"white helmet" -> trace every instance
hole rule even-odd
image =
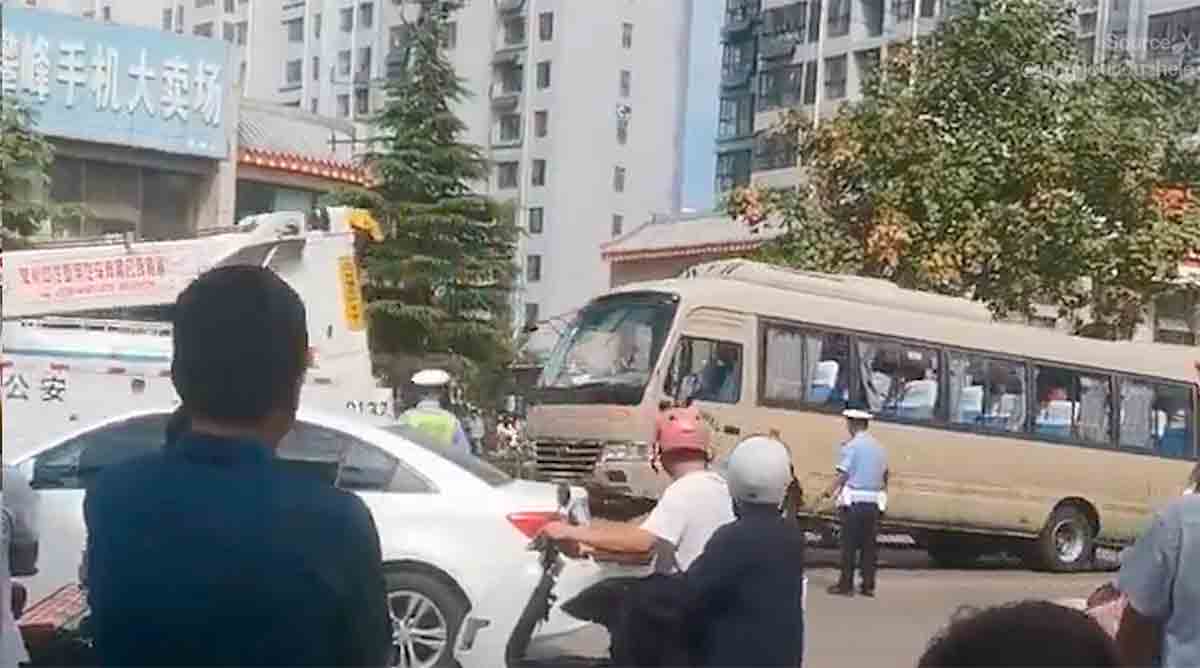
[[[451,380],[450,375],[445,371],[438,369],[428,369],[415,373],[411,380],[414,385],[428,388],[446,386]]]
[[[736,446],[728,460],[726,475],[731,494],[735,500],[755,504],[782,505],[792,478],[791,458],[787,447],[778,440],[764,436],[754,436],[746,439]]]

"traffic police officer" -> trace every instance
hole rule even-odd
[[[826,492],[824,498],[836,497],[841,511],[841,575],[838,583],[828,589],[830,594],[852,596],[856,557],[862,556],[858,561],[862,579],[860,593],[869,597],[874,597],[876,581],[877,541],[879,518],[886,505],[886,492],[889,474],[885,449],[868,432],[871,413],[858,408],[849,408],[843,412],[851,438],[842,446],[834,482]]]
[[[435,442],[448,449],[456,449],[464,453],[471,453],[470,443],[457,417],[441,407],[440,398],[442,393],[451,380],[449,374],[441,370],[431,369],[416,373],[412,378],[412,383],[421,389],[422,397],[415,407],[402,414],[399,418],[399,423],[406,425],[431,437]]]

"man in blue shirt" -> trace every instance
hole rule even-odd
[[[358,498],[306,474],[284,470],[274,462],[274,449],[293,426],[306,366],[307,333],[305,308],[296,293],[268,269],[245,266],[220,268],[201,276],[181,294],[175,307],[173,377],[186,419],[172,422],[172,436],[161,451],[113,467],[100,474],[85,499],[89,561],[88,590],[98,663],[110,666],[381,666],[391,661],[391,632],[378,534],[368,509]]]
[[[877,540],[879,517],[886,503],[886,491],[889,474],[885,449],[868,432],[871,413],[857,408],[849,408],[843,412],[851,438],[842,446],[834,482],[824,496],[837,498],[841,511],[841,575],[838,583],[828,589],[831,594],[849,596],[853,595],[854,571],[857,557],[862,578],[860,593],[871,598],[875,595],[877,555]]]
[[[1195,564],[1200,562],[1200,496],[1189,494],[1174,501],[1159,513],[1149,528],[1134,545],[1122,553],[1120,572],[1116,581],[1117,589],[1129,598],[1117,634],[1117,641],[1127,665],[1160,665],[1164,668],[1180,668],[1200,665],[1200,578],[1195,577]]]

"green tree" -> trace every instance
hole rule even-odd
[[[366,291],[371,319],[373,350],[381,354],[423,358],[449,354],[461,360],[470,384],[483,393],[512,357],[511,295],[516,274],[514,256],[519,234],[512,207],[473,193],[472,185],[488,177],[488,165],[479,148],[459,141],[465,127],[452,108],[468,94],[440,47],[454,3],[422,0],[420,20],[406,26],[406,54],[389,77],[386,107],[372,119],[373,139],[364,161],[376,182],[369,190],[338,193],[337,201],[373,210],[384,229],[386,240],[370,247],[365,256]]]
[[[813,130],[810,122],[794,112],[774,131],[797,135],[805,184],[793,189],[732,197],[731,212],[744,217],[748,201],[757,201],[785,231],[758,252],[763,259],[815,270],[859,273],[892,279],[905,286],[970,297],[987,303],[998,316],[1030,312],[1037,303],[1056,304],[1065,316],[1090,312],[1090,320],[1076,323],[1080,332],[1103,337],[1129,337],[1148,301],[1171,285],[1181,260],[1200,245],[1200,213],[1189,195],[1170,212],[1154,197],[1159,187],[1194,180],[1200,173],[1200,154],[1180,140],[1200,127],[1196,83],[1169,76],[1154,76],[1126,62],[1082,71],[1078,64],[1071,10],[1054,3],[965,0],[916,51],[894,45],[859,100]]]
[[[44,221],[68,213],[63,209],[36,201],[32,196],[49,184],[48,172],[53,161],[53,148],[49,141],[32,129],[32,116],[28,109],[9,96],[0,98],[0,215],[5,236],[27,236],[37,231]]]

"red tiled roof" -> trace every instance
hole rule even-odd
[[[273,151],[251,147],[241,147],[239,151],[239,163],[270,169],[308,175],[360,185],[366,185],[369,179],[366,170],[351,163],[326,159],[311,158],[294,152]]]

